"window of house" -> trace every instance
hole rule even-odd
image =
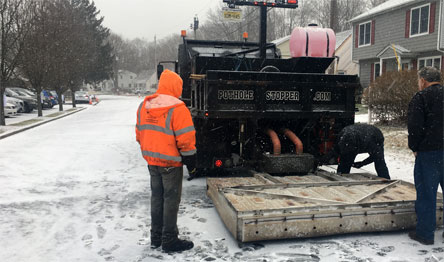
[[[380,63],[375,63],[374,66],[374,79],[378,78],[380,75],[381,70]]]
[[[124,76],[120,75],[120,79],[123,79],[123,77]]]
[[[418,59],[418,69],[420,69],[426,66],[432,66],[438,68],[436,69],[441,69],[441,57],[424,57],[426,58],[422,58]]]
[[[131,86],[133,85],[129,84],[129,88],[133,87]]]
[[[402,63],[402,70],[405,71],[412,69],[411,68],[411,63],[409,62],[405,62],[407,63]]]
[[[413,36],[428,34],[429,28],[429,20],[430,6],[428,3],[427,5],[412,9],[411,12],[410,35]]]
[[[359,46],[363,46],[370,45],[371,37],[371,21],[364,23],[359,25]]]

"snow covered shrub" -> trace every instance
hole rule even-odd
[[[376,119],[382,123],[392,122],[401,123],[406,123],[407,117],[408,104],[413,96],[418,90],[417,71],[412,69],[411,71],[387,72],[376,79],[370,86],[371,87],[365,89],[363,99],[370,108],[375,119]]]

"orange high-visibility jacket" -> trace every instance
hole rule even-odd
[[[183,82],[179,75],[169,70],[165,70],[162,74],[159,81],[157,92],[153,95],[146,97],[139,107],[137,112],[136,139],[140,145],[144,159],[151,165],[166,167],[182,167],[182,160],[181,156],[188,156],[196,154],[195,139],[195,131],[190,112],[182,100],[177,99],[182,95],[182,86]]]

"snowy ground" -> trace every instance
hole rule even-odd
[[[435,246],[424,246],[410,240],[405,232],[358,234],[299,240],[272,241],[250,244],[240,248],[225,228],[211,202],[205,195],[205,179],[185,180],[179,218],[179,229],[183,237],[190,237],[195,243],[195,249],[179,254],[167,254],[149,248],[150,210],[149,177],[146,164],[142,158],[134,136],[134,127],[137,108],[142,98],[109,96],[102,98],[99,105],[28,131],[0,140],[0,261],[160,261],[388,261],[444,261],[444,247],[441,229],[435,233]],[[387,161],[392,177],[412,182],[413,159],[408,150],[400,150],[394,142],[393,149],[387,148]],[[374,173],[373,165],[364,168]]]

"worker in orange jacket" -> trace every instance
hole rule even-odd
[[[177,99],[181,96],[183,82],[179,75],[169,70],[165,70],[160,77],[157,93],[146,97],[139,107],[137,113],[136,138],[140,145],[143,157],[147,161],[151,179],[151,248],[161,247],[166,252],[177,252],[190,249],[194,246],[192,241],[178,239],[177,217],[181,195],[183,175],[183,163],[187,166],[190,176],[195,172],[196,151],[195,142],[195,131],[190,112],[182,100]]]

